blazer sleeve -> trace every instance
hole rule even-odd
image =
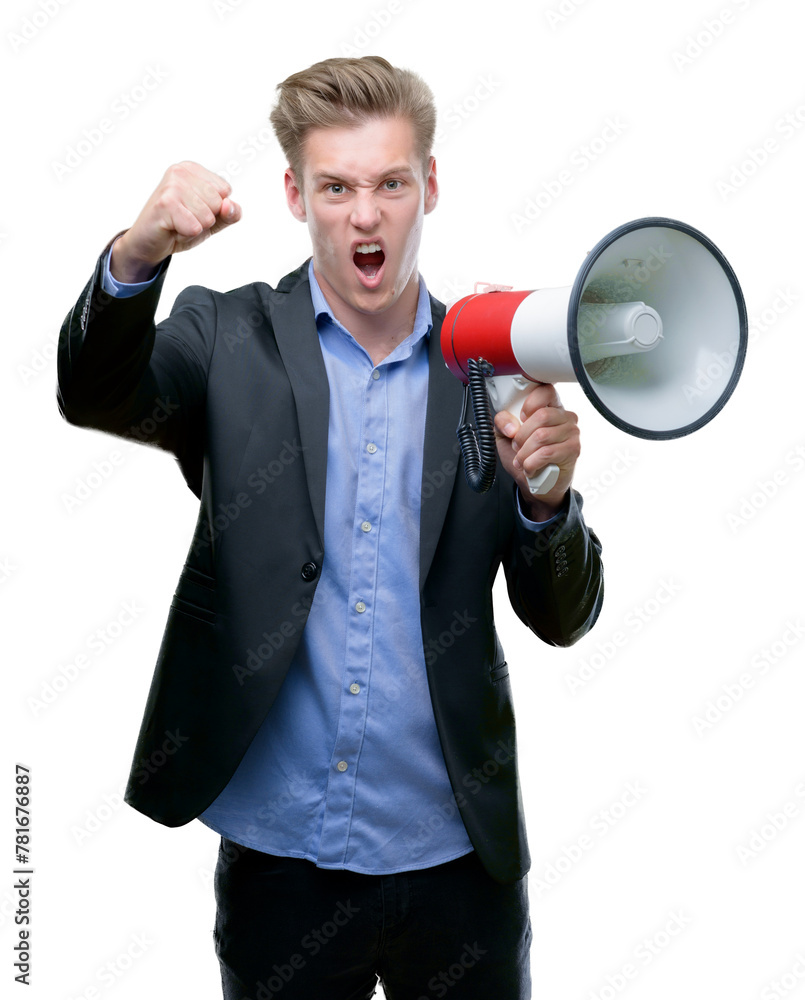
[[[587,526],[582,515],[583,498],[572,488],[565,497],[563,516],[541,531],[531,531],[515,513],[514,524],[504,556],[503,564],[510,601],[518,617],[542,639],[552,645],[569,646],[586,634],[593,626],[601,610],[604,590],[601,545],[596,535]],[[512,502],[509,490],[500,490],[501,500]]]
[[[211,291],[197,286],[188,287],[177,297],[170,318],[156,327],[154,318],[170,257],[152,285],[130,298],[117,298],[102,290],[103,265],[115,236],[99,256],[93,275],[62,325],[59,338],[57,399],[60,412],[69,423],[106,432],[174,452],[181,462],[198,449],[202,430],[207,378],[216,332],[216,305]]]

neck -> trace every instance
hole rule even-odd
[[[413,332],[419,297],[419,275],[415,270],[402,294],[389,308],[379,313],[362,312],[350,306],[334,293],[320,276],[316,275],[321,290],[334,316],[369,354],[374,365],[378,364],[395,350],[397,346]]]

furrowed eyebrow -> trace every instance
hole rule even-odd
[[[406,163],[397,167],[394,167],[384,173],[380,179],[384,180],[392,176],[398,176],[403,175],[411,177],[414,176],[414,171]]]
[[[378,183],[392,177],[404,176],[409,178],[414,176],[414,171],[406,164],[392,167],[385,171],[377,179]],[[351,185],[351,181],[336,174],[326,171],[313,173],[312,179],[314,183],[318,183],[322,181]]]

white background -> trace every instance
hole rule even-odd
[[[802,470],[803,291],[802,196],[805,130],[801,8],[791,0],[652,3],[636,0],[467,3],[407,0],[352,4],[231,2],[58,0],[5,3],[2,16],[3,159],[0,247],[6,314],[2,379],[5,481],[0,549],[5,673],[0,841],[0,983],[13,984],[13,764],[22,761],[33,776],[33,998],[108,997],[221,996],[212,942],[215,835],[198,822],[170,831],[120,803],[167,610],[191,537],[197,506],[170,456],[65,424],[56,407],[55,338],[106,240],[131,222],[169,164],[187,157],[219,171],[235,160],[234,195],[245,210],[239,226],[172,262],[158,316],[188,283],[226,289],[258,279],[274,283],[308,255],[307,229],[290,218],[282,194],[283,161],[266,123],[277,81],[321,58],[377,53],[423,74],[435,92],[442,130],[436,150],[442,200],[427,222],[419,266],[433,292],[449,301],[482,280],[529,288],[571,284],[587,250],[621,223],[653,214],[681,219],[707,234],[731,262],[746,296],[751,338],[744,374],[725,410],[701,432],[669,443],[632,439],[604,421],[574,384],[561,389],[563,401],[579,412],[583,447],[576,484],[588,498],[584,515],[604,543],[606,606],[593,632],[569,650],[546,647],[515,620],[498,590],[498,618],[513,676],[519,728],[521,773],[531,848],[534,996],[556,998],[805,997],[803,701]],[[512,220],[567,168],[573,181],[523,228]],[[106,117],[114,127],[67,171],[68,153]],[[79,505],[65,502],[96,467],[114,471]],[[69,684],[63,680],[79,653],[88,663]],[[128,601],[138,613],[122,630],[116,623]],[[163,80],[152,92],[137,89],[155,69]],[[99,628],[122,634],[98,652]],[[57,697],[36,707],[58,677]]]

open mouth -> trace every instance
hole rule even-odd
[[[375,243],[369,243],[367,244],[360,244],[353,255],[353,263],[367,281],[370,281],[378,276],[385,261],[385,255],[383,250]]]

